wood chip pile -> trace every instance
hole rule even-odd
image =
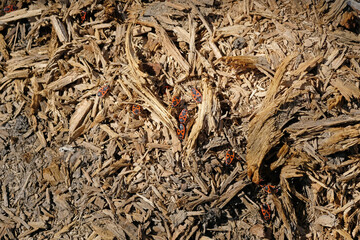
[[[1,1],[0,32],[0,191],[0,239],[315,239],[356,239],[360,234],[360,89],[360,3],[355,0],[280,0],[215,1],[211,0],[147,1],[129,0],[49,0]]]

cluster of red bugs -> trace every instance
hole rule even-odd
[[[265,189],[265,192],[269,193],[273,193],[273,192],[277,193],[278,191],[277,187],[276,187],[272,185],[263,185],[259,184],[261,188],[262,187],[264,191]]]
[[[18,9],[17,8],[15,5],[9,5],[4,8],[4,12],[9,13]]]
[[[105,96],[109,90],[110,89],[109,85],[106,84],[100,88],[97,93],[97,96],[101,98]],[[141,106],[136,104],[132,106],[132,113],[135,115],[139,115],[141,111]]]
[[[265,221],[269,221],[271,218],[271,210],[269,205],[265,203],[260,206],[261,213]],[[275,186],[267,184],[266,185],[262,184],[259,184],[260,187],[266,192],[270,194],[271,193],[276,193],[278,192],[278,188]]]
[[[179,123],[180,121],[179,127],[177,130],[177,134],[179,139],[182,140],[185,138],[186,128],[185,123],[189,115],[188,110],[185,108],[183,108],[179,115]],[[191,89],[192,97],[196,103],[201,103],[202,101],[202,96],[200,92],[197,89],[193,88]],[[181,100],[181,97],[179,96],[174,96],[172,99],[172,105],[170,105],[174,108],[176,107],[180,104]]]
[[[177,134],[180,140],[183,140],[185,137],[186,129],[185,124],[187,119],[189,115],[187,108],[183,108],[179,115],[179,123],[180,121],[179,127],[177,130]],[[202,102],[202,95],[197,89],[193,88],[191,90],[192,96],[195,102],[200,103]],[[99,90],[98,89],[97,96],[101,98],[105,96],[109,90],[109,85],[104,85]],[[179,96],[174,96],[172,99],[172,106],[173,108],[177,107],[180,103],[181,101],[181,97]],[[141,110],[141,106],[136,104],[132,106],[132,112],[135,116],[136,115],[140,114]],[[232,160],[228,163],[230,164]],[[86,16],[86,12],[85,15],[83,16]]]

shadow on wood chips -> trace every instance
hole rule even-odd
[[[0,32],[0,184],[0,239],[319,239],[356,239],[360,233],[360,156],[359,152],[360,132],[360,35],[360,3],[355,0],[317,0],[287,1],[263,0],[225,1],[203,0],[156,1],[120,0],[44,1],[1,1]]]

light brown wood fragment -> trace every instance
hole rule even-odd
[[[133,28],[133,33],[132,33],[134,37],[139,36],[152,31],[152,28],[146,26],[142,26],[138,25]]]
[[[279,120],[275,117],[279,108],[287,99],[289,93],[285,92],[282,96],[272,99],[284,73],[284,70],[292,58],[298,55],[294,53],[285,59],[281,65],[275,73],[276,79],[273,84],[272,90],[267,92],[267,95],[272,96],[264,98],[268,101],[263,102],[261,110],[254,117],[249,124],[249,126],[246,161],[248,166],[248,176],[254,183],[259,183],[260,181],[259,169],[266,154],[275,146],[279,143],[280,139],[283,135],[282,131],[279,128],[277,123]],[[295,92],[294,95],[300,94]]]
[[[349,31],[341,31],[337,30],[331,33],[330,34],[330,35],[335,37],[339,39],[337,40],[347,43],[359,43],[360,41],[360,37],[359,35]]]
[[[8,73],[7,76],[9,79],[19,79],[28,78],[30,74],[30,70],[28,69],[24,69],[22,70],[18,70]]]
[[[165,3],[167,7],[168,6],[171,7],[180,11],[183,11],[189,9],[191,8],[187,5],[179,3],[166,1]]]
[[[120,135],[118,134],[111,129],[108,125],[104,124],[100,125],[100,128],[106,132],[111,138],[116,138]]]
[[[286,68],[292,59],[296,57],[300,53],[295,52],[287,56],[282,62],[275,73],[275,74],[272,80],[271,81],[270,85],[267,90],[265,99],[263,101],[265,104],[275,98],[277,92],[284,75]]]
[[[69,129],[70,135],[82,124],[85,118],[85,117],[90,110],[93,103],[91,100],[89,100],[85,99],[77,105],[75,112],[72,115],[69,122]]]
[[[360,74],[360,67],[358,62],[353,58],[351,58],[350,61],[353,67],[354,67],[357,74]]]
[[[216,58],[218,59],[222,57],[222,55],[219,49],[213,40],[213,36],[214,34],[212,29],[210,25],[206,20],[200,11],[197,7],[193,2],[195,1],[193,0],[189,0],[190,5],[191,7],[199,17],[202,22],[209,33],[210,37],[209,42],[208,40],[209,45],[212,49]]]
[[[285,212],[282,206],[282,203],[279,198],[273,195],[272,194],[272,199],[276,208],[276,210],[285,226],[288,232],[288,236],[287,234],[288,238],[290,234],[290,237],[292,232],[288,219],[289,220],[286,213]],[[291,236],[290,239],[292,239]]]
[[[294,75],[296,76],[301,74],[312,69],[313,68],[318,64],[322,62],[323,58],[322,56],[318,56],[314,58],[300,64],[297,70],[294,71],[293,74]]]
[[[203,129],[205,122],[206,117],[212,115],[213,99],[213,95],[214,93],[212,87],[208,84],[208,79],[204,78],[203,80],[202,78],[202,90],[200,90],[202,93],[202,102],[203,103],[199,104],[198,115],[192,128],[190,132],[184,147],[185,151],[186,149],[185,161],[186,165],[190,167],[189,157],[190,157],[193,150],[194,150],[196,141],[200,133]]]
[[[336,79],[332,79],[330,83],[336,88],[340,91],[341,95],[349,102],[351,101],[351,98],[358,99],[360,98],[360,91],[358,87],[354,84],[353,83],[348,81],[346,83],[341,80],[337,78]]]
[[[288,28],[284,25],[275,20],[273,20],[274,23],[279,34],[283,36],[286,39],[294,43],[298,43],[299,41],[298,37],[297,37],[295,32]]]
[[[0,35],[0,52],[6,61],[9,60],[9,54],[7,48],[7,43],[6,43],[3,35],[1,33]]]
[[[81,143],[81,145],[88,149],[89,149],[95,152],[99,153],[103,150],[101,148],[96,146],[91,143],[87,142],[85,142],[85,141]]]
[[[335,232],[336,233],[339,233],[343,238],[343,239],[347,240],[351,240],[355,239],[351,237],[351,235],[344,230],[340,229],[333,229],[332,233],[333,231],[333,234],[331,235],[336,236]]]
[[[41,148],[42,148],[46,147],[47,143],[44,136],[43,132],[39,130],[39,131],[36,132],[36,134],[40,142],[40,144]]]
[[[171,148],[171,145],[162,144],[158,143],[147,143],[146,146],[147,149],[156,149],[154,148],[166,150]]]
[[[60,41],[61,42],[63,43],[68,42],[69,39],[68,34],[63,23],[54,15],[53,15],[50,17],[52,25],[53,26],[58,37]]]
[[[71,228],[76,224],[77,224],[77,221],[76,220],[70,223],[71,224],[66,225],[59,231],[55,233],[53,238],[56,239],[60,239],[61,235],[69,231],[70,231]]]
[[[183,70],[187,73],[190,71],[190,66],[188,62],[186,60],[180,53],[180,52],[172,41],[169,37],[164,28],[159,25],[156,25],[156,30],[157,34],[160,39],[159,43],[160,42],[166,51],[165,52],[174,58],[178,63]]]
[[[259,69],[259,66],[263,66],[265,68],[269,68],[265,65],[268,65],[266,61],[263,57],[255,56],[243,55],[245,56],[239,56],[223,57],[218,60],[223,61],[226,63],[226,64],[240,71],[245,71],[250,70]]]
[[[3,16],[0,17],[0,22],[7,23],[18,20],[23,19],[34,17],[40,15],[43,11],[45,9],[41,9],[29,10],[25,8],[24,8],[12,12]]]
[[[308,120],[304,121],[300,121],[289,126],[286,130],[293,134],[297,133],[296,134],[296,135],[312,133],[316,131],[322,131],[327,128],[329,127],[333,127],[341,125],[345,126],[351,124],[359,123],[360,121],[359,111],[355,111],[350,115],[342,115],[337,117],[324,119],[319,120],[315,121]]]
[[[86,74],[78,74],[80,73],[76,71],[72,71],[61,77],[57,80],[47,85],[47,88],[53,90],[59,90],[66,86],[67,85],[72,83],[86,76]]]
[[[347,3],[346,1],[340,0],[336,0],[335,2],[331,4],[330,9],[330,10],[326,15],[324,18],[324,19],[327,23],[338,16],[345,7],[346,7]]]
[[[124,77],[124,81],[128,84],[132,90],[136,92],[143,101],[149,106],[149,110],[155,114],[168,128],[172,137],[173,147],[173,151],[179,151],[181,146],[176,134],[175,130],[177,125],[177,121],[162,104],[154,93],[148,89],[148,88],[145,84],[146,82],[144,78],[145,74],[140,71],[138,64],[136,60],[131,41],[132,38],[131,33],[132,26],[129,25],[126,36],[125,47],[126,52],[126,56],[128,60],[133,78],[130,80]]]
[[[337,152],[344,151],[355,145],[359,144],[360,142],[360,124],[357,124],[357,125],[339,128],[332,128],[327,130],[328,134],[332,135],[331,136],[326,138],[323,140],[319,141],[319,145],[318,150],[320,154],[325,155],[329,155],[333,154]]]
[[[225,207],[242,189],[248,185],[248,183],[246,183],[243,181],[240,181],[236,182],[231,190],[227,192],[223,193],[221,197],[213,203],[213,206],[217,206],[221,209]]]
[[[100,239],[109,240],[113,240],[115,236],[112,232],[107,229],[103,227],[97,226],[94,224],[92,224],[92,227],[98,236],[102,238]]]

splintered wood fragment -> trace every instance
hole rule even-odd
[[[195,12],[199,17],[202,22],[209,33],[210,37],[209,41],[209,45],[212,49],[216,58],[218,59],[222,57],[222,55],[220,51],[216,45],[213,40],[213,31],[210,25],[206,20],[200,11],[193,2],[192,0],[189,1],[190,5]]]
[[[167,1],[166,0],[165,5],[178,10],[181,11],[187,10],[191,8],[187,5],[174,2],[176,1],[173,2]]]
[[[318,149],[319,153],[323,155],[330,155],[336,153],[336,152],[345,151],[351,147],[360,143],[360,124],[356,124],[358,125],[344,127],[340,128],[333,128],[327,129],[326,133],[331,135],[323,140],[319,140],[319,144]]]
[[[325,15],[324,19],[326,23],[327,23],[336,18],[342,11],[347,5],[347,1],[340,0],[336,0],[335,2],[331,4],[329,12]]]
[[[337,214],[342,212],[351,207],[352,207],[357,204],[360,200],[360,195],[357,196],[352,200],[347,203],[343,206],[334,210],[335,211],[332,211],[333,214]]]
[[[238,181],[240,182],[236,182],[231,190],[222,194],[222,196],[211,205],[213,206],[217,206],[221,209],[225,207],[241,190],[249,184],[250,183],[246,183],[243,181]]]
[[[43,132],[39,130],[39,131],[36,132],[36,134],[40,142],[40,144],[41,148],[42,148],[46,147],[47,143],[44,136]]]
[[[294,134],[294,139],[302,134],[307,135],[313,132],[320,132],[327,128],[337,126],[355,124],[360,122],[360,112],[358,111],[353,111],[355,112],[350,115],[341,115],[337,117],[324,119],[319,120],[315,121],[308,120],[295,123],[286,128],[286,131],[292,134]]]
[[[119,134],[113,131],[108,125],[104,124],[103,124],[99,126],[101,127],[100,128],[104,131],[112,138],[116,138],[120,135]]]
[[[193,65],[194,66],[195,61],[195,55],[196,49],[195,45],[196,31],[197,25],[195,20],[189,16],[189,23],[190,35],[188,43],[189,43],[189,50],[188,61],[192,67]],[[195,68],[193,66],[193,69]]]
[[[92,107],[93,101],[85,99],[77,105],[76,110],[72,115],[70,119],[69,125],[69,129],[70,135],[83,123],[86,116]]]
[[[267,63],[265,58],[259,56],[255,56],[246,55],[242,56],[233,56],[227,57],[229,56],[222,57],[215,62],[215,63],[219,61],[224,61],[226,64],[239,71],[243,71],[254,70],[256,69],[260,71],[262,70],[261,68],[265,69],[269,69],[268,63]]]
[[[100,238],[106,240],[110,240],[115,238],[115,235],[110,231],[106,228],[104,227],[96,226],[95,224],[91,224],[91,226],[94,231]]]
[[[294,43],[295,44],[299,42],[299,41],[296,35],[292,30],[287,27],[278,22],[279,21],[273,20],[274,23],[279,34],[280,34],[286,39]]]
[[[330,32],[330,36],[334,36],[335,37],[339,39],[337,40],[347,43],[358,42],[356,43],[360,42],[360,38],[359,34],[356,34],[352,32],[348,31],[340,31],[338,30],[331,33]]]
[[[318,56],[305,62],[300,64],[297,70],[294,71],[293,74],[294,75],[296,76],[301,74],[307,71],[309,71],[314,68],[317,64],[321,63],[323,59],[323,56]]]
[[[261,176],[258,172],[263,160],[272,148],[278,145],[283,134],[279,126],[279,120],[277,117],[277,113],[282,104],[287,101],[289,92],[287,91],[282,95],[274,99],[272,99],[279,83],[280,83],[283,75],[284,75],[283,71],[289,63],[292,58],[297,55],[294,53],[285,59],[275,73],[276,78],[271,87],[272,90],[267,92],[267,95],[262,105],[260,110],[250,122],[249,125],[247,149],[246,161],[248,166],[248,176],[255,183],[259,184]]]
[[[208,202],[210,202],[214,201],[220,197],[217,195],[211,195],[209,196],[203,196],[200,198],[192,202],[187,203],[186,208],[186,210],[192,211],[194,208],[200,204]]]
[[[208,84],[208,79],[204,78],[203,80],[202,78],[202,102],[203,103],[199,104],[198,117],[197,117],[185,144],[184,149],[186,150],[185,161],[186,166],[190,167],[191,166],[189,160],[189,158],[195,147],[195,144],[200,133],[203,129],[205,123],[205,119],[207,115],[210,119],[210,116],[212,116],[213,96],[214,93],[212,87]]]
[[[60,239],[60,236],[65,233],[69,231],[70,231],[71,228],[76,224],[77,224],[77,221],[76,220],[71,223],[65,226],[59,231],[55,233],[53,238],[56,239]]]
[[[64,43],[68,41],[68,34],[63,23],[54,15],[53,15],[50,17],[52,25],[53,26],[58,37],[60,41],[60,42]]]
[[[86,73],[82,74],[78,74],[80,73],[76,71],[72,71],[61,77],[57,80],[47,85],[47,88],[53,90],[59,90],[66,86],[67,85],[72,83],[86,76],[87,75]]]
[[[282,62],[278,68],[270,84],[266,93],[266,96],[263,102],[266,104],[267,103],[271,100],[274,99],[280,85],[282,79],[286,70],[286,68],[292,59],[296,57],[299,53],[295,52],[290,55],[287,56]]]
[[[205,183],[201,177],[201,175],[196,172],[195,172],[191,170],[191,172],[194,178],[195,182],[199,185],[201,189],[204,194],[207,194],[209,190],[209,186],[206,184]]]
[[[25,8],[24,8],[12,12],[1,17],[0,18],[0,22],[7,23],[14,21],[20,20],[21,19],[25,19],[33,17],[40,15],[44,9],[29,10]]]
[[[28,78],[30,74],[30,70],[28,69],[24,69],[22,70],[18,70],[8,73],[7,76],[9,79],[19,79]]]
[[[290,239],[292,239],[291,236],[292,230],[291,232],[291,227],[288,220],[288,217],[285,212],[282,206],[282,204],[278,197],[277,197],[274,195],[272,195],[272,199],[276,208],[278,214],[283,222],[285,227],[286,227],[288,233],[288,237],[290,234]]]
[[[9,60],[9,54],[7,48],[7,44],[5,40],[3,35],[1,33],[0,36],[0,52],[4,58],[5,60]]]
[[[171,56],[174,57],[175,60],[186,73],[189,73],[190,69],[190,65],[182,55],[171,39],[170,39],[168,35],[163,27],[157,24],[156,25],[156,31],[159,38],[160,38],[160,42],[164,48],[166,53]]]
[[[146,146],[147,149],[158,149],[167,150],[171,148],[171,145],[162,144],[158,143],[147,143]]]
[[[138,235],[136,226],[132,223],[130,222],[125,218],[121,216],[118,216],[119,220],[118,224],[117,225],[128,235],[130,239],[138,239]]]
[[[231,173],[227,178],[221,185],[220,191],[221,195],[227,187],[237,176],[240,170],[240,165],[238,165]]]
[[[131,164],[123,162],[126,160],[122,159],[113,163],[108,167],[101,171],[99,174],[102,177],[106,177],[115,173],[121,168],[124,167],[131,166]],[[93,174],[94,176],[96,175],[94,174]]]
[[[134,37],[139,36],[152,31],[152,28],[150,27],[137,25],[137,26],[134,27],[132,31],[134,32],[132,33]]]
[[[141,99],[149,106],[148,110],[155,114],[168,128],[172,137],[173,147],[173,151],[180,151],[181,145],[176,133],[175,130],[177,127],[177,123],[176,119],[172,115],[163,105],[159,100],[157,96],[146,86],[146,82],[144,78],[147,75],[139,70],[139,66],[133,49],[132,42],[132,25],[130,24],[127,30],[125,42],[125,46],[126,56],[129,63],[130,72],[132,76],[131,80],[124,77],[123,79],[126,84],[134,91],[138,94]],[[188,70],[190,68],[188,65]]]
[[[351,98],[358,99],[360,98],[360,91],[358,87],[354,84],[351,82],[346,82],[346,83],[341,80],[337,78],[338,79],[332,79],[330,83],[336,88],[338,89],[342,96],[344,96],[347,101],[350,102],[351,100]]]

